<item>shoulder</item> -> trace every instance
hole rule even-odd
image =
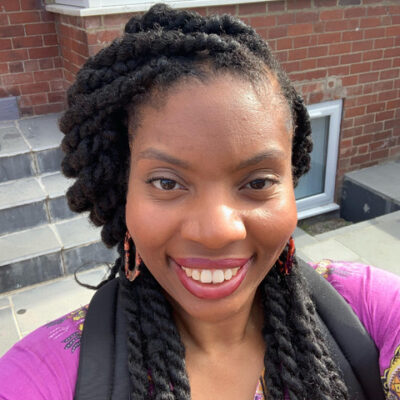
[[[374,341],[379,351],[380,370],[386,394],[388,399],[400,399],[400,277],[383,270],[359,263],[341,262],[335,262],[328,260],[324,260],[312,267],[328,280],[350,305]]]
[[[0,380],[2,384],[0,390],[0,399],[14,400],[25,398],[32,400],[67,400],[73,398],[79,360],[80,341],[87,309],[87,305],[43,326],[33,332],[14,345],[0,360]]]

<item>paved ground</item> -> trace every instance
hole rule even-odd
[[[295,238],[298,255],[305,260],[315,262],[328,258],[339,260],[358,261],[373,265],[391,272],[400,275],[400,211],[371,220],[356,224],[312,237],[300,229],[296,231]],[[71,276],[9,293],[0,297],[0,356],[6,352],[15,342],[36,328],[89,302],[94,292],[78,285]],[[106,270],[106,266],[80,274],[80,278],[84,283],[96,284],[102,280]]]

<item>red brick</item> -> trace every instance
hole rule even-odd
[[[360,27],[363,28],[380,26],[381,24],[381,19],[378,17],[372,17],[370,18],[362,18],[360,21]]]
[[[388,157],[389,151],[388,149],[383,149],[385,150],[381,150],[373,152],[370,154],[371,160],[375,161],[381,159],[385,159]]]
[[[344,114],[346,118],[351,117],[353,117],[364,114],[365,110],[365,106],[358,106],[360,107],[356,107],[346,108],[345,110],[345,114]]]
[[[300,12],[296,12],[295,15],[296,23],[308,23],[312,21],[317,21],[319,20],[319,16],[318,12],[304,12],[298,11]]]
[[[0,38],[3,37],[11,37],[22,36],[25,34],[23,25],[14,25],[10,26],[0,26]]]
[[[311,34],[313,31],[313,24],[309,23],[302,23],[304,24],[300,24],[292,25],[288,26],[288,35],[291,36],[296,36],[300,35]]]
[[[71,50],[72,50],[78,54],[84,56],[84,57],[88,57],[88,49],[87,45],[76,41],[72,41],[71,44]]]
[[[58,43],[58,39],[57,35],[49,34],[51,35],[43,35],[44,43],[46,46],[57,45]]]
[[[5,74],[9,73],[9,64],[7,63],[0,63],[0,74]],[[5,96],[2,96],[0,93],[0,97],[3,97]],[[1,86],[0,88],[1,90]]]
[[[281,25],[294,24],[296,20],[295,13],[286,13],[276,16],[276,23],[279,27]]]
[[[0,50],[5,50],[10,49],[12,48],[11,41],[10,39],[0,39]]]
[[[255,14],[266,13],[266,2],[262,2],[260,3],[259,3],[239,4],[239,15],[246,15]]]
[[[382,101],[381,103],[377,103],[368,105],[367,108],[367,113],[371,113],[383,111],[385,109],[385,105]]]
[[[346,31],[342,32],[342,41],[353,41],[362,40],[363,38],[363,31],[361,30],[357,30],[359,31]]]
[[[270,39],[278,38],[287,36],[287,26],[279,26],[272,28],[268,29],[268,31],[267,38]]]
[[[39,65],[41,70],[47,69],[51,69],[54,68],[53,58],[44,58],[39,60]]]
[[[21,94],[25,95],[26,94],[42,93],[45,92],[45,93],[49,91],[49,86],[48,82],[40,82],[38,83],[33,83],[25,84],[21,85]]]
[[[281,11],[285,10],[285,1],[275,1],[277,2],[272,2],[267,4],[268,10],[270,12],[274,12]]]
[[[357,150],[356,147],[347,147],[349,148],[340,149],[340,157],[351,157],[357,154]],[[351,141],[350,139],[346,139],[346,140],[350,140]]]
[[[384,48],[388,48],[393,47],[394,43],[394,42],[393,38],[383,38],[381,39],[376,39],[374,43],[374,48],[377,49]]]
[[[388,49],[384,50],[384,56],[385,58],[396,57],[400,56],[400,48],[390,48],[392,49]]]
[[[339,65],[339,66],[331,68],[328,69],[328,75],[331,76],[341,76],[348,75],[350,72],[350,66],[345,66]]]
[[[375,120],[376,122],[388,120],[392,119],[394,116],[394,110],[390,110],[381,112],[375,114]]]
[[[63,77],[62,70],[60,69],[56,70],[44,71],[35,71],[34,73],[34,77],[36,82],[47,81],[49,81],[53,79],[60,79]]]
[[[369,145],[367,144],[360,146],[357,148],[357,153],[360,154],[366,154],[368,151]]]
[[[58,92],[52,92],[48,93],[48,99],[49,103],[55,103],[64,102],[66,98],[66,94],[65,91],[62,91]]]
[[[339,64],[339,60],[340,60],[339,56],[332,56],[328,57],[319,57],[317,60],[317,67],[319,68],[323,67],[323,68],[337,65]]]
[[[314,3],[315,7],[331,7],[336,6],[337,0],[314,0]]]
[[[323,20],[336,20],[343,19],[343,10],[341,9],[336,9],[332,10],[320,11],[320,19]]]
[[[368,134],[373,134],[382,130],[383,128],[383,123],[381,122],[377,122],[379,123],[373,123],[365,126],[364,128],[364,132]]]
[[[289,0],[291,1],[287,2],[287,9],[290,10],[296,9],[301,10],[303,10],[307,8],[311,8],[311,0]]]
[[[8,15],[6,14],[0,14],[0,25],[9,25]]]
[[[13,73],[15,74],[5,75],[2,78],[5,86],[19,84],[29,83],[33,82],[33,80],[32,73]]]
[[[48,103],[47,94],[48,93],[37,93],[29,96],[28,96],[30,101],[32,105],[37,105],[46,104]]]
[[[359,62],[361,62],[362,57],[362,53],[356,53],[354,54],[346,54],[341,56],[341,64],[351,64]]]
[[[372,49],[373,47],[373,40],[365,40],[363,41],[353,42],[352,45],[352,51],[355,52],[363,51]]]
[[[328,53],[328,46],[324,45],[326,46],[316,46],[308,48],[308,57],[317,57],[326,56]]]
[[[394,85],[393,86],[393,81],[387,81],[385,82],[378,82],[374,83],[373,88],[374,86],[374,91],[379,92],[383,91],[390,90],[392,89]]]
[[[52,22],[40,22],[42,23],[38,23],[26,24],[25,28],[27,35],[31,35],[56,33],[55,28],[55,24]]]
[[[101,16],[91,16],[87,17],[84,17],[83,20],[83,26],[87,29],[97,28],[101,26],[102,25],[102,21]]]
[[[400,35],[400,26],[396,25],[398,26],[391,26],[387,27],[387,31],[386,35],[389,36],[396,36]]]
[[[24,48],[37,47],[41,47],[43,43],[42,42],[42,36],[29,36],[27,37],[17,37],[12,39],[13,41],[14,48]]]
[[[316,59],[306,59],[300,61],[300,70],[305,71],[316,68]]]
[[[354,124],[357,126],[362,125],[366,125],[374,122],[374,114],[363,114],[365,115],[358,116],[354,118]]]
[[[353,7],[344,10],[344,17],[347,18],[353,18],[362,17],[366,15],[366,8],[360,7]]]
[[[10,13],[9,16],[10,23],[11,25],[18,24],[28,23],[35,22],[39,22],[40,20],[40,13],[36,11],[30,11],[26,12]]]
[[[385,28],[374,28],[372,29],[368,29],[364,30],[364,38],[367,39],[376,38],[380,38],[385,37]]]
[[[380,59],[382,58],[383,52],[382,50],[373,50],[371,51],[367,51],[363,53],[363,61],[366,61]]]
[[[50,46],[48,47],[43,47],[39,48],[29,49],[29,58],[32,59],[36,59],[53,57],[59,55],[59,50],[58,46]]]
[[[5,11],[9,12],[10,11],[18,11],[20,10],[20,6],[19,1],[13,0],[4,0],[6,1],[2,1],[0,6],[3,12]]]
[[[380,80],[393,79],[399,77],[400,71],[400,70],[396,68],[396,69],[387,70],[383,71],[380,72]]]
[[[99,31],[95,33],[88,33],[87,38],[88,44],[108,43],[115,39],[116,37],[120,36],[121,32],[120,30],[114,30],[109,30]]]
[[[267,15],[263,16],[259,16],[251,17],[250,20],[250,25],[255,28],[262,27],[272,27],[276,25],[276,23],[275,16]]]
[[[340,42],[341,38],[341,33],[339,32],[332,32],[330,33],[326,33],[318,35],[318,44],[327,44]]]
[[[358,82],[358,75],[354,75],[352,76],[343,77],[342,80],[342,84],[343,86],[347,86],[356,85]]]
[[[350,67],[350,73],[353,74],[358,74],[364,72],[369,72],[371,69],[371,63],[369,62],[370,63],[366,63],[352,64]]]
[[[354,165],[361,164],[370,160],[370,156],[369,154],[365,154],[363,155],[358,155],[351,158],[351,165]]]
[[[326,32],[339,31],[343,31],[345,27],[345,24],[343,20],[330,20],[325,22],[325,30]]]
[[[329,47],[329,54],[331,55],[348,53],[351,52],[351,43],[341,43],[337,44],[331,44]]]
[[[54,80],[50,82],[50,87],[51,91],[58,91],[63,90],[65,89],[64,85],[64,81],[62,80]]]
[[[307,49],[305,48],[300,48],[302,49],[290,50],[288,54],[288,59],[292,61],[293,60],[298,60],[307,58]]]
[[[357,96],[363,93],[363,86],[359,85],[355,86],[346,88],[346,92],[348,97],[355,96]],[[329,74],[329,71],[328,72]]]
[[[30,72],[39,70],[39,64],[38,60],[24,60],[24,68],[25,72]]]
[[[379,101],[383,101],[396,99],[398,97],[398,93],[397,89],[395,90],[393,90],[379,93]]]
[[[9,64],[9,69],[10,73],[15,73],[24,72],[24,66],[22,62],[14,62]]]
[[[46,104],[42,105],[34,106],[34,113],[37,115],[52,113],[60,112],[64,110],[65,107],[63,103],[54,103],[52,104]]]
[[[28,54],[26,49],[20,49],[16,50],[11,50],[13,51],[8,50],[0,51],[0,62],[14,61],[18,61],[23,60],[28,58]]]
[[[377,95],[375,94],[371,94],[369,95],[359,96],[357,99],[357,105],[365,105],[373,103],[377,101]]]
[[[400,99],[395,99],[397,100],[389,101],[387,103],[387,109],[391,109],[396,108],[396,109],[400,108]]]
[[[277,40],[277,47],[276,45],[277,50],[291,49],[293,46],[293,40],[290,38],[283,38]]]
[[[370,143],[370,151],[374,151],[383,149],[387,147],[387,144],[388,142],[384,140],[379,141]]]
[[[303,36],[295,37],[291,40],[293,40],[293,47],[297,49],[298,48],[311,46],[315,46],[317,43],[317,35],[306,35],[308,36]]]
[[[41,21],[44,22],[54,22],[55,20],[55,16],[56,14],[49,12],[44,11],[46,10],[42,10],[40,14],[41,14]]]
[[[369,16],[386,15],[387,11],[387,8],[382,6],[378,6],[380,7],[368,7],[367,10],[367,15]]]

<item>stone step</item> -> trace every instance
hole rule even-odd
[[[400,210],[400,160],[384,164],[366,168],[345,174],[342,193],[340,214],[345,219],[354,222],[358,222],[367,220],[399,210]]]
[[[14,233],[4,235],[0,237],[0,293],[6,292],[71,274],[78,270],[87,270],[106,263],[113,263],[117,256],[116,249],[107,249],[100,239],[100,229],[89,223],[87,215],[77,217],[52,224],[47,224]]]
[[[64,177],[59,171],[55,173],[47,174],[36,177],[22,178],[17,180],[4,182],[0,184],[0,236],[5,234],[27,229],[33,227],[48,223],[54,223],[62,219],[69,218],[76,216],[68,207],[65,195],[67,188],[73,183]]]
[[[59,171],[63,155],[60,146],[63,135],[58,128],[58,120],[61,114],[49,114],[49,115],[12,121],[0,122],[0,182],[4,182],[51,172]]]

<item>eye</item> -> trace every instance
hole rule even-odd
[[[243,187],[248,188],[255,190],[259,190],[266,189],[271,186],[274,182],[270,179],[266,178],[260,178],[253,180],[248,183]]]
[[[156,178],[152,178],[145,182],[150,184],[156,188],[163,191],[171,191],[175,189],[183,189],[183,185],[178,184],[175,180],[167,178],[160,177]]]

